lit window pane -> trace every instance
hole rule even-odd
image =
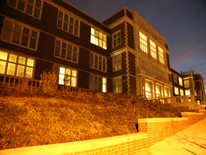
[[[35,67],[34,66],[34,60],[32,59],[27,59],[27,66]]]
[[[20,77],[24,77],[24,72],[25,66],[19,65],[17,67],[17,71],[16,76]]]
[[[0,72],[1,74],[5,74],[5,72],[6,62],[2,61],[0,61]]]
[[[0,59],[3,60],[7,60],[8,53],[4,52],[1,52],[0,50]]]
[[[76,78],[72,77],[71,85],[72,87],[76,87]]]
[[[7,71],[7,75],[11,75],[14,76],[15,72],[16,64],[10,63],[8,63]]]
[[[27,58],[19,56],[19,58],[18,63],[24,65],[25,65],[26,59]]]
[[[9,57],[9,61],[12,62],[16,63],[17,57],[16,55],[10,54]]]
[[[65,68],[60,67],[60,72],[61,74],[65,74]]]
[[[95,43],[95,39],[94,36],[91,36],[91,43],[95,44],[93,43]]]
[[[33,72],[33,68],[27,67],[26,69],[26,73],[25,77],[28,78],[32,78]]]
[[[70,86],[71,86],[71,78],[68,76],[66,76],[64,81],[65,85]]]
[[[94,35],[95,30],[92,28],[91,29],[91,34]]]
[[[70,77],[71,73],[71,69],[66,69],[66,75],[69,75]]]
[[[73,77],[77,77],[77,71],[72,70],[72,75]]]
[[[59,84],[63,84],[62,85],[64,84],[64,79],[65,75],[60,74],[59,77]],[[61,68],[61,67],[60,66],[60,68]]]

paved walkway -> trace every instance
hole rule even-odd
[[[168,137],[164,140],[156,143],[147,149],[140,152],[138,155],[206,155],[206,119],[200,121],[181,131],[172,136]]]

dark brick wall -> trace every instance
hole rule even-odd
[[[128,77],[131,79],[129,79],[130,83],[130,93],[134,95],[136,95],[136,78],[132,76]]]
[[[131,12],[127,9],[126,8],[126,13],[129,18],[133,20],[133,16]]]
[[[134,49],[134,33],[133,26],[131,24],[127,23],[128,37],[128,46]]]
[[[135,75],[135,55],[132,53],[128,52],[129,58],[129,73],[133,75]]]
[[[77,84],[78,82],[78,87],[89,89],[89,73],[87,73],[82,71],[78,71],[78,80]]]
[[[107,19],[103,22],[105,25],[109,25],[120,18],[124,16],[124,8],[122,9],[118,12],[109,18]]]
[[[122,76],[122,93],[127,93],[128,89],[127,86],[127,76],[125,75],[126,76]]]

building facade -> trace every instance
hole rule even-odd
[[[125,93],[146,97],[150,99],[168,97],[172,96],[172,85],[168,46],[165,42],[165,39],[155,30],[134,10],[131,11],[125,7],[104,21],[100,22],[63,0],[4,0],[0,2],[0,70],[1,80],[5,80],[6,76],[18,78],[26,78],[39,80],[42,73],[49,70],[54,70],[58,77],[58,83],[61,85],[89,89],[102,92]]]

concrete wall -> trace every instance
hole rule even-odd
[[[156,142],[160,141],[171,135],[172,135],[181,130],[205,118],[206,118],[206,110],[200,110],[199,113],[183,112],[182,117],[172,118],[147,118],[138,120],[138,127],[139,133],[132,134],[112,137],[90,140],[73,142],[48,145],[31,147],[27,147],[14,149],[2,150],[0,152],[1,155],[49,155],[107,155],[123,155],[121,154],[133,155],[137,153],[141,150],[147,148]]]

